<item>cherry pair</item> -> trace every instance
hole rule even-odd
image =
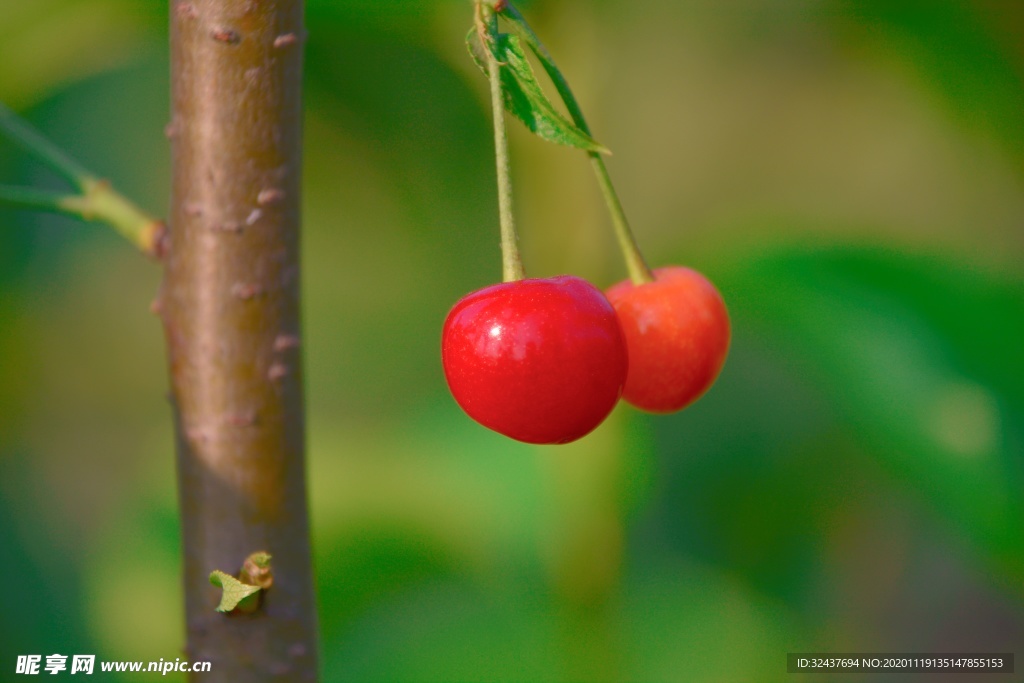
[[[509,0],[475,0],[474,26],[468,38],[470,52],[489,78],[493,116],[504,282],[470,293],[454,306],[443,325],[442,358],[448,385],[460,406],[479,423],[516,440],[541,444],[569,443],[589,433],[606,418],[621,397],[643,410],[673,413],[697,399],[716,380],[729,346],[729,319],[720,294],[703,276],[690,269],[675,266],[651,272],[639,251],[603,160],[606,149],[593,140],[581,110],[563,75],[537,36]],[[526,280],[518,251],[512,203],[512,187],[504,114],[506,107],[543,139],[584,150],[589,155],[631,277],[604,293],[576,276]],[[564,119],[541,91],[522,47],[523,41],[544,66],[573,121]],[[513,26],[517,35],[500,33],[498,16]]]
[[[574,276],[518,280],[486,287],[462,298],[449,313],[443,329],[442,354],[445,375],[456,401],[474,420],[506,436],[531,444],[568,444],[592,431],[607,417],[621,396],[636,407],[652,412],[674,412],[692,403],[711,386],[723,365],[731,336],[725,304],[715,287],[698,272],[680,266],[654,270],[654,281],[637,285],[627,280],[608,289],[606,295],[585,280]]]

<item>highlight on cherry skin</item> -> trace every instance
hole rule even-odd
[[[493,285],[468,294],[456,303],[445,320],[442,338],[442,359],[447,382],[456,401],[470,417],[483,425],[513,439],[534,444],[565,444],[587,435],[605,419],[619,400],[627,375],[626,346],[614,308],[600,290],[581,278],[566,275],[541,279],[526,279]]]
[[[679,266],[654,269],[654,282],[637,285],[628,280],[612,286],[605,292],[617,312],[628,350],[629,368],[623,398],[635,407],[654,413],[675,412],[693,403],[713,384],[724,364],[729,348],[731,331],[727,309],[719,292],[709,280],[695,270]]]

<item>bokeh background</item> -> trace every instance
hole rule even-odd
[[[693,265],[718,283],[732,314],[735,342],[719,382],[699,403],[678,415],[648,416],[622,405],[598,431],[569,447],[530,447],[489,433],[462,414],[446,390],[439,359],[440,324],[454,300],[501,277],[487,89],[462,45],[472,12],[468,1],[308,0],[304,271],[312,509],[325,681],[784,681],[787,651],[1024,651],[1024,165],[1024,3],[999,0],[692,0],[537,0],[520,3],[577,89],[597,137],[614,151],[609,167],[650,262]],[[161,274],[107,229],[0,208],[0,672],[8,679],[17,654],[95,653],[102,659],[151,660],[181,656],[179,558],[171,427],[161,329],[147,310]],[[153,212],[166,213],[169,192],[167,7],[156,0],[0,0],[0,98]],[[535,277],[572,272],[605,287],[626,276],[584,156],[534,139],[513,121],[512,156],[525,263]],[[0,182],[57,187],[57,179],[6,143],[0,143]]]

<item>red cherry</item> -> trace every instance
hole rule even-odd
[[[444,324],[441,354],[446,378],[454,398],[468,415],[486,427],[517,440],[537,444],[560,444],[577,440],[592,431],[608,416],[620,397],[627,372],[626,348],[615,311],[599,289],[575,276],[560,276],[546,279],[528,279],[493,285],[468,294],[454,305]]]
[[[654,270],[655,281],[638,285],[626,280],[606,290],[607,296],[617,311],[628,349],[630,367],[622,398],[635,406],[646,411],[662,413],[678,411],[698,399],[714,382],[724,364],[730,341],[730,323],[724,302],[718,291],[703,275],[689,268],[674,266]]]

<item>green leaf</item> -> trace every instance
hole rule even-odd
[[[786,249],[774,254],[761,253],[744,264],[742,273],[721,280],[740,330],[741,325],[771,329],[798,354],[810,375],[819,379],[838,416],[846,421],[858,442],[906,486],[930,504],[1011,577],[1019,577],[1024,569],[1024,475],[1020,467],[1020,435],[1024,433],[1024,370],[1019,341],[1024,334],[1024,280],[926,256],[907,256],[883,249]]]
[[[261,591],[260,587],[243,583],[234,577],[219,570],[214,570],[210,576],[210,583],[223,589],[221,600],[216,610],[224,613],[234,611],[243,601]]]
[[[505,107],[508,111],[519,119],[534,133],[547,141],[588,151],[609,154],[609,150],[560,113],[544,93],[524,52],[518,37],[510,34],[498,33],[489,41],[491,54],[498,62]],[[471,56],[484,73],[488,74],[487,53],[475,30],[471,29],[467,37],[467,46]]]
[[[1021,162],[1024,158],[1024,119],[1020,115],[1024,102],[1024,54],[1003,37],[1003,27],[1020,25],[1020,3],[966,3],[949,0],[921,3],[899,0],[863,0],[846,4],[848,11],[833,13],[830,19],[842,40],[857,43],[857,50],[872,49],[886,62],[893,63],[902,78],[911,69],[921,76],[920,83],[945,99],[948,112],[972,129],[997,140]]]

